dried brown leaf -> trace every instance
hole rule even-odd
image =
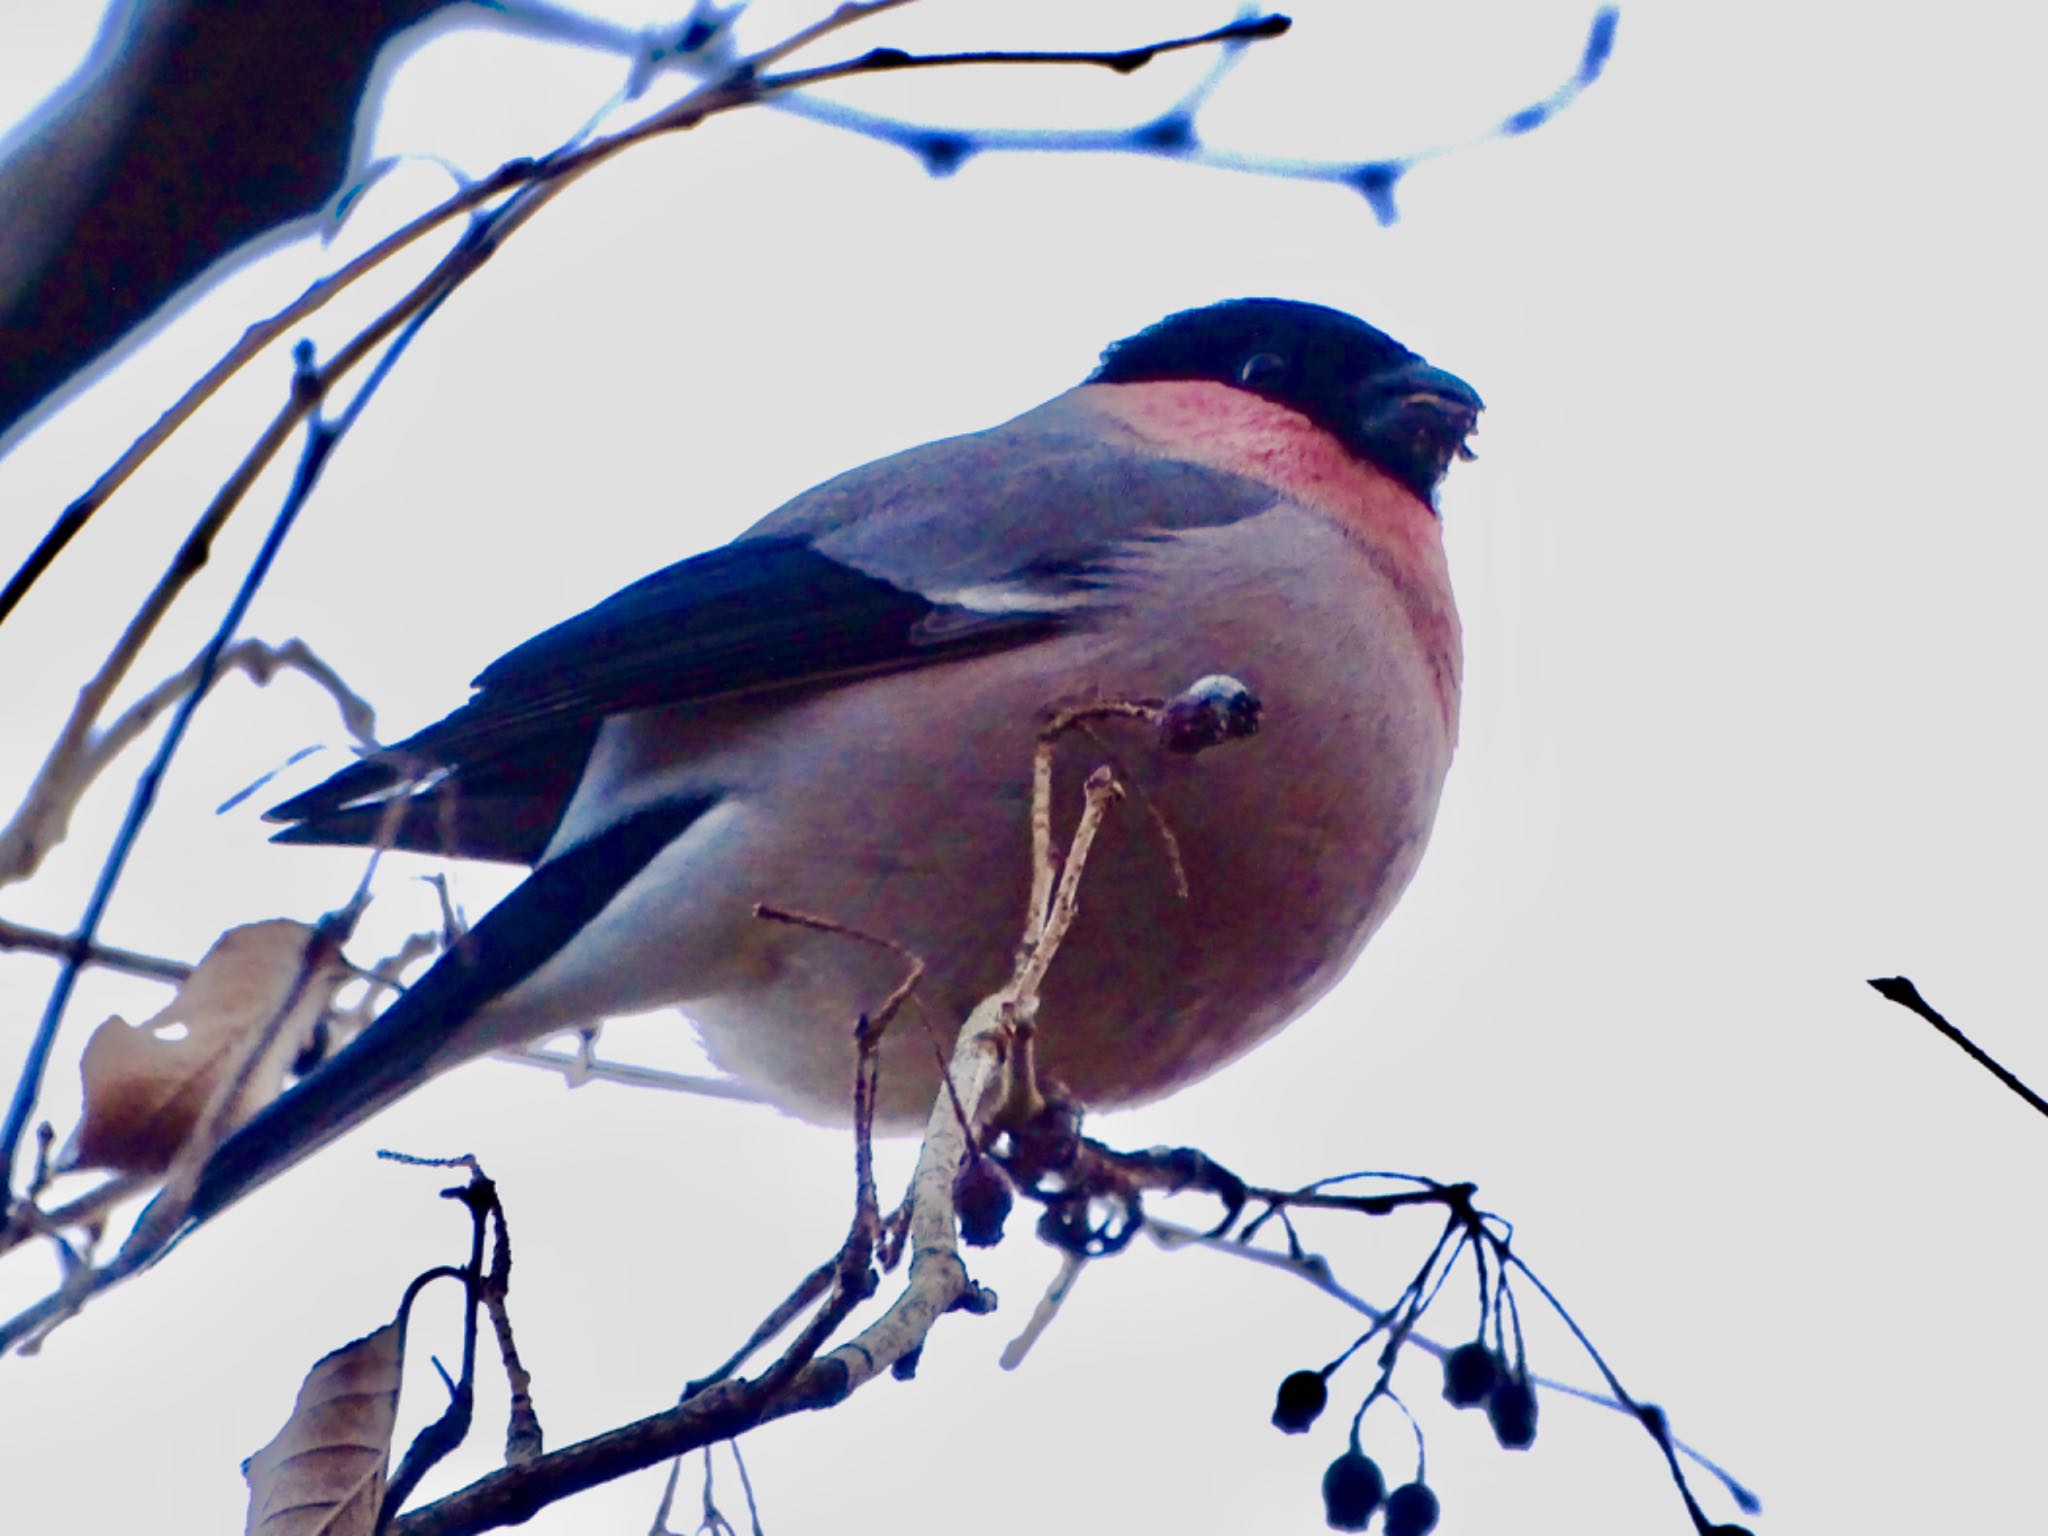
[[[139,1027],[110,1017],[89,1038],[81,1062],[85,1111],[73,1141],[72,1164],[154,1175],[166,1171],[217,1093],[242,1066],[261,1033],[290,1000],[292,1009],[259,1061],[252,1064],[244,1092],[220,1124],[222,1133],[243,1121],[280,1092],[289,1066],[347,973],[331,959],[293,996],[313,930],[301,923],[279,919],[245,925],[223,933],[164,1010]]]
[[[325,1356],[313,1366],[302,1383],[290,1417],[274,1439],[250,1457],[243,1470],[251,1492],[245,1536],[374,1536],[385,1487],[401,1377],[403,1329],[396,1321]]]

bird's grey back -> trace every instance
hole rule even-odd
[[[744,538],[779,534],[809,537],[821,551],[869,573],[928,594],[1020,581],[1036,586],[1080,580],[1115,547],[1141,537],[1232,523],[1274,504],[1273,489],[1218,470],[1160,456],[1073,391],[994,428],[930,443],[846,472],[797,497],[754,525]]]

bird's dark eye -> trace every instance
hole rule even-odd
[[[1279,354],[1269,351],[1261,351],[1247,356],[1240,365],[1238,371],[1238,382],[1251,388],[1276,381],[1287,369],[1286,360]]]

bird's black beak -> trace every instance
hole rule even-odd
[[[1457,376],[1416,359],[1370,376],[1359,392],[1359,428],[1377,462],[1396,464],[1409,484],[1431,497],[1453,460],[1477,457],[1467,443],[1485,403],[1473,388]]]

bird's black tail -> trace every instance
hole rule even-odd
[[[712,796],[694,796],[647,807],[544,863],[443,956],[360,1036],[226,1139],[203,1168],[185,1223],[188,1230],[407,1093],[437,1071],[489,1050],[498,1041],[476,1039],[469,1026],[480,1009],[528,977],[575,936],[661,851],[711,806]],[[583,1021],[564,1018],[555,1027],[568,1029]]]

